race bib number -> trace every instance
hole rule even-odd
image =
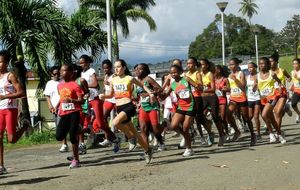
[[[240,88],[232,88],[231,90],[231,94],[234,95],[240,95],[242,92]]]
[[[182,99],[186,99],[190,98],[190,95],[189,90],[180,90],[178,93],[179,97]]]
[[[146,97],[141,97],[141,101],[142,103],[146,103],[150,102],[150,97],[148,96]]]
[[[217,89],[216,91],[216,95],[219,97],[223,96],[223,95],[222,91],[221,91]]]
[[[62,103],[62,110],[65,111],[74,110],[75,108],[75,107],[74,103]]]
[[[123,92],[128,90],[127,87],[127,85],[123,84],[117,84],[115,85],[114,86],[114,90],[117,92]]]
[[[262,96],[267,96],[272,93],[272,90],[270,88],[266,88],[262,90],[261,93]]]

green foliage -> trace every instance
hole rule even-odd
[[[283,56],[285,57],[280,57],[279,61],[280,67],[286,70],[290,73],[293,69],[293,65],[292,62],[294,58],[294,56]]]
[[[295,54],[295,57],[298,57],[298,48],[300,44],[300,15],[294,15],[292,19],[293,20],[288,20],[286,26],[283,28],[278,36],[278,38],[277,43],[279,48],[285,50],[290,50],[290,51],[294,50]]]
[[[7,148],[12,148],[25,147],[40,144],[56,143],[57,142],[55,138],[55,133],[51,133],[50,131],[45,131],[47,132],[38,133],[36,132],[27,137],[25,136],[24,136],[15,144],[9,144],[5,143],[4,146]],[[7,142],[6,138],[5,140],[4,138],[4,142]]]
[[[254,35],[249,25],[246,20],[240,17],[231,14],[224,17],[225,28],[224,26],[225,34],[225,46],[226,48],[225,53],[227,57],[230,57],[240,55],[255,55],[255,46]],[[193,56],[199,58],[219,58],[222,56],[221,31],[219,31],[218,26],[221,26],[220,15],[216,15],[215,19],[208,27],[204,29],[202,33],[196,37],[196,40],[191,43],[189,49],[189,56]],[[275,46],[273,42],[275,35],[273,31],[266,28],[260,25],[256,25],[259,31],[258,37],[260,54],[271,54],[275,50]]]

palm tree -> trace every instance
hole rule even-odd
[[[117,29],[118,24],[121,27],[122,33],[125,38],[128,37],[129,33],[128,19],[135,21],[142,19],[146,21],[151,31],[152,30],[156,30],[156,24],[152,17],[147,13],[147,9],[152,6],[156,6],[154,0],[111,0],[110,10],[111,14],[113,34],[112,36],[113,40],[113,50],[114,58],[117,59],[119,58],[119,54],[118,33]],[[81,6],[89,8],[93,11],[97,12],[102,18],[106,18],[106,0],[81,0]]]
[[[251,18],[252,18],[254,14],[258,14],[257,10],[255,10],[259,8],[258,7],[256,3],[253,2],[256,0],[243,0],[239,3],[241,4],[241,8],[239,10],[243,15],[247,15],[248,16],[250,27],[251,25]]]
[[[46,63],[48,52],[52,50],[55,60],[59,62],[70,60],[70,53],[68,50],[67,45],[73,40],[69,35],[69,28],[67,20],[63,13],[55,7],[54,1],[48,0],[0,0],[0,42],[12,53],[12,65],[26,93],[26,69],[24,65],[24,59],[29,62],[34,72],[38,74],[39,80],[39,87],[42,87],[46,82],[48,78]],[[28,105],[27,98],[22,98],[21,101],[22,108],[21,115],[21,124],[30,123],[30,115]]]

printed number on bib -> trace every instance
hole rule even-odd
[[[222,91],[221,91],[217,89],[216,91],[216,95],[220,97],[220,96],[224,96],[223,95]]]
[[[240,88],[232,88],[231,90],[231,94],[234,95],[240,95],[242,92]]]
[[[272,90],[270,88],[266,88],[262,90],[261,93],[262,96],[267,96],[272,93]]]
[[[122,92],[127,91],[127,85],[123,84],[118,84],[114,85],[114,90],[118,92]]]
[[[62,110],[65,111],[74,110],[75,108],[75,107],[74,103],[62,103]]]
[[[186,99],[190,97],[190,95],[189,90],[180,90],[178,93],[179,97],[182,99]]]

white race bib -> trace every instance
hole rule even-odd
[[[242,92],[240,88],[236,87],[235,88],[231,88],[231,95],[240,95]]]
[[[224,96],[223,95],[222,91],[221,91],[217,89],[216,92],[215,92],[218,97]]]
[[[75,107],[74,103],[62,103],[62,110],[65,111],[74,110],[75,108]]]
[[[190,98],[190,94],[189,90],[185,89],[187,90],[180,90],[178,93],[179,97],[182,99],[186,99]]]
[[[150,97],[149,96],[143,97],[141,95],[141,101],[142,103],[146,103],[150,102]]]
[[[272,93],[272,90],[270,88],[266,88],[262,90],[261,91],[261,95],[263,96],[267,96]]]
[[[117,84],[115,85],[114,86],[114,90],[117,92],[123,92],[128,90],[127,87],[127,85],[125,84]]]

